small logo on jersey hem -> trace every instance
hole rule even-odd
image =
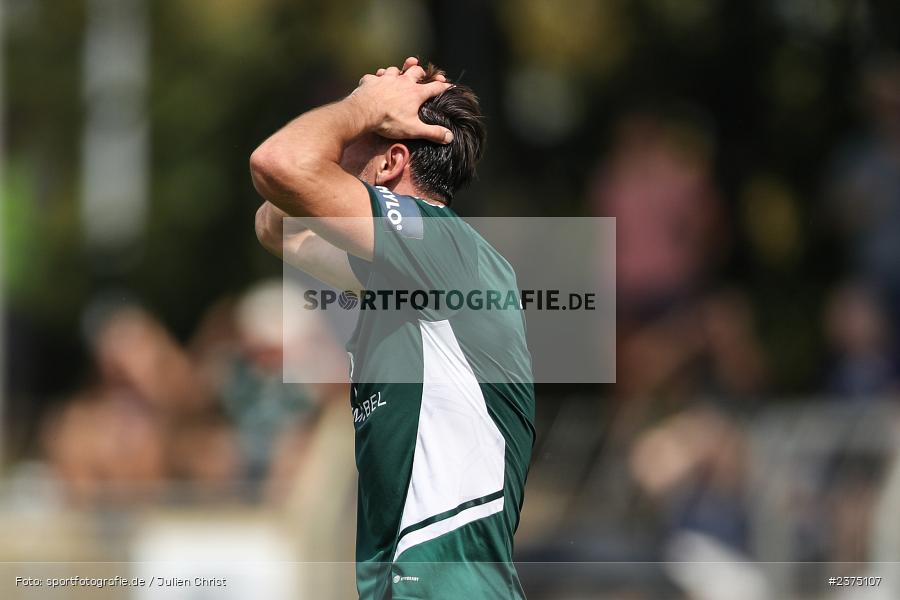
[[[419,582],[420,578],[416,576],[405,576],[395,575],[393,578],[393,583],[395,584],[406,581],[413,582]]]

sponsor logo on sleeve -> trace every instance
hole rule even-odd
[[[414,199],[408,196],[397,196],[385,186],[375,186],[377,196],[382,208],[384,226],[386,231],[392,231],[404,237],[414,239],[422,239],[424,234],[423,219],[419,208]]]

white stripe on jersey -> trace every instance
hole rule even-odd
[[[431,322],[420,320],[424,365],[422,397],[411,476],[399,530],[455,508],[466,502],[487,496],[504,488],[505,464],[505,440],[488,412],[480,386],[448,320]],[[453,516],[408,533],[399,541],[394,560],[404,551],[475,520],[503,511],[503,497],[493,501],[466,509]]]

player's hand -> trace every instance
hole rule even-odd
[[[438,143],[449,143],[452,139],[452,133],[444,127],[426,124],[421,121],[418,114],[419,109],[424,102],[448,89],[452,85],[444,81],[435,81],[423,84],[418,83],[426,74],[415,58],[411,57],[406,60],[402,71],[396,67],[381,69],[374,75],[366,75],[360,80],[360,84],[347,99],[355,103],[359,110],[364,114],[370,130],[384,137],[395,139],[424,139]]]
[[[405,72],[410,68],[419,64],[418,58],[414,57],[410,57],[405,60],[404,64],[401,69],[401,72]],[[446,78],[443,72],[438,72],[434,77],[437,81],[446,82]],[[380,68],[376,71],[375,75],[379,77],[385,74],[388,68]],[[363,81],[361,79],[360,83]]]

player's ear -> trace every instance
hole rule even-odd
[[[380,158],[378,171],[376,175],[376,180],[378,184],[386,184],[402,177],[404,171],[410,160],[410,152],[406,145],[399,143],[393,143]]]

